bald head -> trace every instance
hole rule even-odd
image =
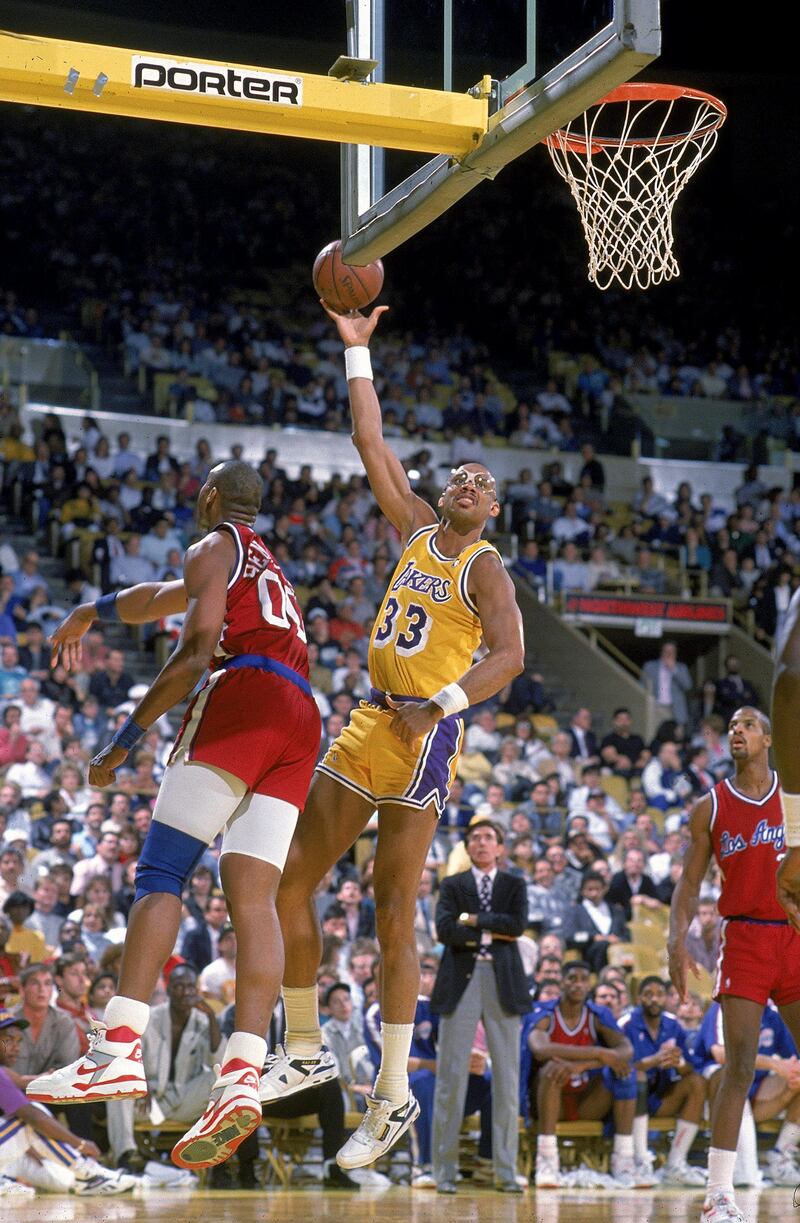
[[[231,460],[217,465],[210,471],[206,483],[207,488],[216,490],[225,511],[252,518],[258,513],[263,495],[263,483],[261,478],[253,468],[243,461]]]

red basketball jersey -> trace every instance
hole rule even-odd
[[[595,1046],[601,1043],[596,1029],[596,1017],[589,1007],[585,1005],[575,1026],[571,1028],[565,1022],[559,1005],[556,1005],[552,1012],[548,1035],[551,1042],[571,1046]],[[566,1085],[574,1091],[582,1088],[590,1081],[591,1073],[586,1071],[573,1074]]]
[[[240,523],[223,522],[214,529],[228,533],[233,537],[237,552],[236,566],[228,584],[224,626],[212,664],[212,669],[228,656],[252,654],[267,656],[291,668],[307,679],[309,675],[307,640],[301,611],[294,590],[268,548],[252,528]]]
[[[710,829],[714,855],[721,869],[724,884],[717,908],[723,917],[749,917],[767,921],[786,921],[786,915],[776,900],[776,871],[784,850],[784,827],[777,775],[773,773],[771,786],[767,794],[760,800],[748,798],[737,791],[731,780],[727,779],[717,784],[710,792],[712,811]]]

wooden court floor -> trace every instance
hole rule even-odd
[[[490,1191],[463,1191],[452,1197],[440,1197],[434,1192],[395,1187],[385,1190],[363,1189],[357,1194],[316,1189],[264,1190],[258,1192],[188,1191],[148,1191],[139,1196],[89,1199],[71,1196],[41,1195],[34,1199],[3,1198],[0,1202],[0,1217],[14,1223],[214,1223],[699,1223],[702,1196],[688,1191],[623,1191],[616,1195],[605,1192],[544,1191],[513,1198]],[[800,1223],[800,1206],[795,1210],[792,1189],[758,1191],[738,1190],[737,1201],[748,1223]]]

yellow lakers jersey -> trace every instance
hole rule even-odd
[[[439,525],[434,523],[419,529],[410,537],[396,568],[380,609],[371,635],[369,651],[369,672],[373,686],[382,692],[429,698],[444,686],[459,679],[469,669],[482,635],[478,613],[468,593],[468,577],[471,565],[480,553],[497,550],[485,540],[479,540],[463,549],[457,557],[446,557],[436,549],[435,535]]]

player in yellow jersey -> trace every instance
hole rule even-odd
[[[351,846],[378,807],[378,833],[374,872],[377,930],[382,952],[381,997],[382,1062],[364,1120],[336,1157],[344,1170],[369,1164],[391,1147],[415,1119],[419,1108],[408,1086],[407,1066],[420,978],[413,923],[419,877],[455,771],[463,733],[460,711],[493,695],[523,669],[522,624],[512,584],[495,549],[480,538],[487,520],[499,514],[494,477],[482,463],[466,463],[450,475],[438,503],[441,515],[413,492],[401,463],[383,439],[380,405],[373,387],[368,342],[385,307],[378,307],[368,316],[330,314],[344,343],[354,440],[380,508],[401,533],[405,546],[373,629],[369,653],[371,700],[361,704],[318,768],[293,839],[277,900],[287,950],[283,994],[287,1024],[286,1048],[273,1057],[261,1080],[262,1101],[269,1102],[335,1076],[335,1062],[322,1046],[315,977],[321,954],[321,935],[312,894],[325,874]],[[475,664],[472,658],[482,638],[489,651]],[[475,933],[465,924],[465,941]]]

